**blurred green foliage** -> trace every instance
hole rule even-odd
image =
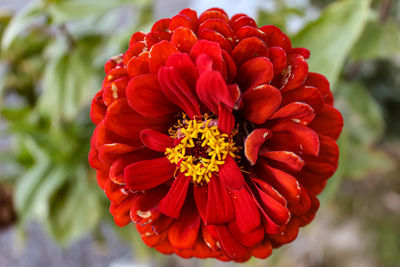
[[[0,16],[1,51],[0,56],[0,124],[6,126],[6,131],[0,133],[0,138],[6,138],[5,146],[0,143],[0,179],[15,186],[15,203],[22,229],[31,219],[39,220],[60,244],[67,245],[97,227],[100,221],[110,217],[107,211],[107,201],[96,185],[95,175],[87,163],[90,138],[93,128],[88,115],[91,98],[100,87],[104,75],[102,68],[107,59],[126,50],[130,35],[137,30],[146,30],[152,21],[152,2],[148,0],[42,0],[33,2],[13,16],[3,12]],[[396,11],[396,1],[384,0],[323,0],[304,1],[308,4],[298,6],[287,0],[274,0],[274,9],[259,10],[258,25],[273,24],[290,33],[294,46],[304,46],[311,50],[310,70],[323,73],[329,78],[336,97],[336,105],[343,115],[345,124],[339,143],[341,155],[338,171],[330,181],[322,197],[325,201],[336,200],[354,204],[358,199],[341,198],[338,190],[348,183],[355,183],[372,175],[386,173],[393,169],[396,159],[389,157],[385,146],[389,142],[400,143],[400,16]],[[391,246],[378,255],[386,266],[395,266],[395,261],[400,262],[400,255],[391,254],[387,251],[399,248],[400,230],[391,223],[385,223],[373,217],[369,226],[379,238],[373,246]],[[295,19],[301,24],[299,29],[290,31],[290,23]],[[122,230],[126,236],[134,231]]]
[[[1,92],[0,112],[7,130],[2,137],[8,136],[13,145],[3,145],[0,158],[2,165],[8,164],[14,167],[3,170],[0,177],[13,183],[15,187],[15,204],[19,217],[19,222],[22,227],[33,218],[42,223],[60,244],[67,245],[93,230],[100,221],[110,217],[107,211],[107,202],[97,186],[94,171],[88,166],[87,157],[90,146],[90,137],[94,128],[89,118],[89,105],[92,97],[101,86],[104,62],[110,57],[127,49],[127,45],[131,34],[139,28],[143,28],[150,16],[150,2],[145,0],[131,1],[124,0],[116,1],[85,1],[81,0],[65,1],[33,1],[13,17],[5,15],[0,19],[2,34],[2,49],[0,58]]]

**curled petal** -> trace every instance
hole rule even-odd
[[[171,43],[175,45],[179,50],[183,52],[188,53],[190,52],[192,48],[198,40],[194,32],[189,28],[183,27],[178,27],[173,33],[171,39]]]
[[[259,156],[260,156],[269,160],[272,164],[272,165],[289,172],[294,173],[300,172],[305,163],[303,159],[294,153],[290,151],[277,151],[261,150],[259,154]]]
[[[267,129],[254,129],[246,138],[244,144],[244,152],[245,156],[251,165],[254,165],[256,163],[258,156],[259,150],[261,146],[265,141],[266,140],[271,137],[271,131]]]
[[[238,83],[243,92],[247,91],[249,89],[260,85],[269,83],[273,77],[273,66],[271,62],[268,58],[264,57],[257,57],[249,60],[242,64],[239,69]]]
[[[315,112],[312,107],[307,104],[299,102],[293,102],[289,104],[282,107],[273,114],[270,118],[271,119],[279,119],[279,121],[290,121],[304,125],[306,125],[311,122],[314,118],[315,116]]]
[[[315,118],[309,125],[309,127],[317,132],[321,135],[324,135],[333,138],[335,141],[339,136],[343,127],[343,120],[342,116],[339,111],[332,106],[325,103],[320,112]]]
[[[178,53],[179,51],[172,43],[164,40],[152,46],[149,52],[149,67],[151,72],[153,73],[157,73],[159,68],[165,64],[165,62],[169,56],[175,53]]]
[[[263,41],[256,37],[251,37],[243,39],[239,42],[233,50],[232,52],[232,56],[238,66],[239,66],[246,61],[250,59],[258,56],[259,57],[268,57],[268,50],[266,46]]]
[[[282,92],[286,92],[296,88],[302,85],[305,81],[307,77],[308,73],[308,65],[304,58],[302,56],[298,56],[290,60],[288,66],[282,73],[283,75],[281,88],[280,88]]]
[[[252,88],[246,91],[242,96],[244,104],[243,115],[246,119],[257,124],[262,124],[279,108],[282,98],[281,94],[279,90],[273,86],[265,84],[257,87]]]

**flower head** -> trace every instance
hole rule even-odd
[[[254,20],[241,13],[230,18],[222,9],[212,8],[198,16],[194,10],[185,9],[172,18],[156,22],[149,33],[138,32],[132,35],[128,50],[122,55],[110,59],[105,66],[106,75],[102,88],[94,97],[91,109],[91,119],[97,126],[92,138],[89,162],[97,171],[98,183],[111,201],[110,211],[119,226],[134,222],[145,243],[165,254],[175,253],[183,257],[216,258],[223,260],[245,261],[251,257],[267,258],[273,249],[294,240],[300,227],[310,223],[319,207],[318,195],[337,168],[338,150],[336,142],[343,124],[341,115],[333,106],[333,97],[327,80],[323,75],[309,72],[306,60],[310,52],[304,48],[293,48],[288,37],[275,26],[269,25],[258,28]]]

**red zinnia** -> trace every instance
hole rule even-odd
[[[175,253],[183,257],[213,257],[222,260],[244,261],[252,257],[267,258],[275,248],[295,239],[299,228],[312,220],[320,204],[316,197],[337,168],[338,150],[336,142],[343,124],[341,115],[333,106],[333,97],[327,80],[323,75],[309,72],[306,60],[310,52],[304,48],[292,48],[289,38],[276,27],[269,25],[258,28],[254,20],[242,13],[229,18],[223,10],[213,7],[197,17],[196,11],[185,9],[171,19],[163,19],[154,24],[150,33],[136,32],[132,37],[126,54],[110,59],[105,66],[106,76],[102,88],[93,99],[90,116],[97,127],[92,138],[89,159],[91,166],[97,170],[98,183],[111,201],[110,211],[118,225],[123,226],[133,221],[146,244],[165,254]]]

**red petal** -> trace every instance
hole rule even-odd
[[[151,32],[166,31],[170,30],[169,29],[169,25],[171,20],[170,18],[164,18],[159,20],[155,23],[154,24],[151,29]]]
[[[156,75],[152,74],[142,74],[144,75],[137,76],[131,79],[127,87],[127,95],[130,106],[136,110],[139,113],[144,116],[151,117],[156,117],[165,115],[177,112],[178,108],[167,99],[160,86]]]
[[[260,179],[256,178],[251,178],[251,180],[253,183],[253,184],[257,185],[257,193],[259,188],[260,189],[282,205],[283,206],[287,206],[287,202],[285,198],[274,188],[268,183]]]
[[[108,106],[112,104],[112,102],[119,98],[123,98],[126,97],[125,92],[129,79],[126,75],[116,80],[109,84],[104,88],[103,97],[104,103]]]
[[[244,144],[244,152],[245,156],[251,165],[254,165],[256,163],[258,156],[259,150],[262,144],[271,136],[271,132],[267,129],[254,129],[246,138]]]
[[[155,187],[165,182],[173,177],[174,172],[176,168],[176,165],[172,163],[165,157],[149,160],[145,160],[138,162],[132,164],[126,167],[124,171],[125,181],[126,186],[130,189],[135,190],[143,190]]]
[[[189,117],[193,119],[197,115],[201,116],[200,107],[195,96],[192,91],[186,83],[180,76],[178,72],[172,67],[161,67],[158,73],[158,78],[160,82],[161,88],[165,96],[173,103],[177,105],[182,108]]]
[[[232,29],[229,25],[229,24],[224,21],[225,20],[217,19],[209,19],[199,25],[198,31],[199,33],[204,29],[209,29],[215,31],[219,33],[232,42],[234,38],[234,33]]]
[[[176,219],[180,216],[181,210],[185,201],[187,192],[191,179],[190,177],[186,176],[182,173],[180,173],[173,183],[167,195],[160,201],[159,206],[159,210],[163,213],[168,216]]]
[[[277,125],[272,127],[271,129],[273,133],[272,138],[268,140],[266,146],[272,150],[285,150],[292,151],[301,156],[303,155],[309,155],[318,156],[319,152],[319,139],[317,134],[312,130],[305,126],[295,123],[281,123]]]
[[[290,213],[288,209],[281,203],[270,196],[262,190],[258,188],[257,187],[258,191],[259,200],[258,202],[266,213],[275,223],[279,225],[283,225],[287,223],[290,217]]]
[[[233,108],[235,103],[225,82],[221,75],[221,73],[216,71],[209,71],[202,74],[199,78],[197,82],[196,89],[198,95],[201,101],[214,113],[218,115],[218,107],[220,103],[224,104],[229,108]]]
[[[110,167],[109,172],[109,178],[115,183],[120,184],[124,184],[125,182],[124,175],[124,171],[125,167],[135,162],[141,161],[144,160],[153,159],[154,157],[158,157],[159,155],[158,153],[148,149],[144,149],[130,153],[121,155],[116,159],[113,161]]]
[[[260,225],[260,216],[257,205],[255,204],[254,200],[248,192],[246,188],[244,188],[235,191],[231,191],[235,212],[235,217],[236,223],[238,227],[242,233],[246,233],[250,232],[256,228]]]
[[[132,140],[139,140],[139,135],[141,130],[148,128],[158,130],[167,129],[172,117],[167,116],[159,117],[150,119],[142,116],[135,112],[128,104],[128,99],[118,99],[109,107],[106,115],[104,121],[105,126],[113,132],[125,138]]]
[[[193,193],[197,209],[204,223],[205,221],[206,223],[206,216],[208,193],[208,187],[206,186],[200,186],[194,185],[193,188]]]
[[[145,36],[145,33],[141,31],[139,31],[137,32],[132,35],[130,39],[129,46],[131,46],[134,42],[143,41]]]
[[[282,92],[286,92],[296,88],[302,85],[305,81],[307,77],[308,73],[308,65],[304,58],[302,56],[298,56],[294,58],[289,60],[289,64],[287,68],[282,72],[283,74],[283,80],[281,88],[280,88]]]
[[[287,58],[285,50],[280,47],[270,47],[269,50],[269,57],[273,64],[274,70],[274,74],[276,74],[280,73],[285,69],[287,62]]]
[[[189,86],[191,90],[195,93],[195,88],[196,82],[198,78],[198,74],[195,66],[188,54],[184,53],[178,53],[170,56],[167,60],[165,65],[167,66],[171,66],[176,70]]]
[[[262,31],[267,35],[266,39],[266,43],[268,47],[272,47],[274,46],[281,47],[286,51],[287,51],[291,50],[291,46],[290,39],[277,27],[273,25],[265,25],[265,26],[258,28]]]
[[[227,71],[227,82],[228,84],[232,83],[235,79],[237,74],[237,70],[236,65],[234,61],[228,52],[224,50],[222,50],[222,53],[223,59],[225,63]]]
[[[171,18],[171,20],[169,24],[169,28],[172,32],[173,31],[179,27],[183,27],[188,29],[193,30],[195,29],[195,24],[194,26],[190,18],[185,15],[181,14],[179,14]]]
[[[192,21],[192,22],[195,27],[196,28],[197,28],[198,22],[197,16],[197,12],[194,10],[187,8],[186,8],[182,10],[178,13],[186,16]]]
[[[108,172],[106,171],[98,170],[96,173],[96,178],[97,184],[98,184],[100,188],[104,190],[105,185],[108,181],[109,180],[108,176]]]
[[[295,54],[303,56],[306,59],[308,59],[310,55],[310,51],[308,49],[300,47],[296,48],[292,48],[290,51],[290,54]]]
[[[327,104],[324,104],[321,110],[317,115],[313,121],[308,125],[311,129],[315,130],[318,134],[330,137],[336,140],[339,136],[343,127],[343,120],[342,116],[339,111],[332,106]]]
[[[219,249],[218,244],[217,237],[213,237],[211,234],[209,229],[215,229],[209,226],[207,227],[202,224],[202,236],[204,241],[209,248],[214,251],[218,251]]]
[[[305,80],[305,85],[310,86],[316,87],[321,93],[323,97],[326,104],[333,105],[333,96],[331,91],[330,88],[329,82],[326,77],[320,74],[311,72],[308,75],[306,82]]]
[[[130,199],[127,199],[127,200],[117,204],[113,203],[111,203],[110,208],[110,212],[113,216],[114,223],[121,227],[125,226],[126,225],[131,222],[130,216],[129,215],[129,211],[131,204],[131,203]]]
[[[296,178],[289,174],[281,170],[270,167],[266,162],[260,160],[259,164],[257,165],[258,169],[257,174],[258,172],[258,177],[269,183],[281,194],[286,198],[289,203],[296,203],[299,201],[301,190],[299,183]]]
[[[261,124],[265,122],[279,107],[282,99],[280,91],[273,86],[265,84],[265,85],[260,86],[252,88],[245,92],[242,96],[244,104],[243,114],[246,119],[257,124]]]
[[[219,177],[215,175],[211,177],[211,180],[208,184],[208,197],[206,213],[206,222],[205,220],[206,225],[211,224],[218,224],[230,222],[234,219],[234,211],[230,195],[229,195],[221,181]]]
[[[252,58],[257,57],[268,57],[268,50],[266,46],[263,41],[256,37],[250,37],[244,39],[239,42],[233,50],[232,52],[232,56],[238,66],[239,66],[246,61]]]
[[[211,58],[213,63],[212,65],[214,70],[216,70],[222,72],[223,66],[223,62],[220,45],[218,43],[205,40],[199,40],[193,47],[190,53],[190,55],[194,62],[196,62],[197,58],[202,54],[206,54],[207,55]]]
[[[257,28],[250,26],[243,26],[235,32],[236,36],[238,40],[242,40],[249,37],[257,37],[262,40],[263,40],[266,38],[266,34]]]
[[[243,93],[244,92],[251,88],[264,84],[268,84],[273,77],[274,72],[273,70],[273,66],[271,62],[268,58],[264,57],[257,57],[249,60],[242,64],[239,69],[238,76],[238,83]]]
[[[170,41],[171,37],[171,33],[170,32],[160,31],[154,31],[156,32],[151,32],[147,33],[144,40],[148,48],[153,47],[154,45],[159,43],[163,41]]]
[[[194,45],[198,41],[197,37],[194,32],[190,29],[182,27],[178,27],[173,33],[171,39],[171,43],[175,45],[181,52],[189,53]]]
[[[331,138],[326,136],[319,136],[320,144],[320,152],[318,158],[314,159],[307,158],[307,160],[312,160],[324,162],[329,163],[336,169],[337,168],[339,152],[338,146],[334,139]]]
[[[235,121],[235,119],[231,111],[227,108],[226,108],[224,104],[219,104],[218,115],[219,113],[218,122],[218,129],[223,133],[230,135],[234,127]]]
[[[108,180],[105,185],[105,186],[104,190],[107,197],[110,201],[116,203],[120,203],[128,197],[129,195],[126,191],[125,187],[126,186],[117,184],[110,180]]]
[[[178,220],[173,223],[168,232],[168,237],[173,247],[184,249],[182,248],[189,248],[193,247],[198,235],[199,230],[201,221],[199,215],[192,209],[190,205],[188,205],[183,208],[182,213]]]
[[[203,39],[219,43],[221,47],[222,48],[230,53],[232,50],[232,48],[231,43],[227,40],[225,36],[218,32],[217,31],[206,28],[204,28],[199,31],[198,33],[198,37],[201,39]]]
[[[135,147],[120,143],[114,143],[110,144],[106,144],[102,145],[99,149],[99,158],[105,166],[110,166],[113,161],[122,154],[123,154],[131,152],[136,151],[143,148],[143,146],[139,146]]]
[[[286,105],[292,102],[302,102],[307,104],[311,106],[317,114],[322,107],[324,103],[322,96],[318,89],[314,87],[310,86],[302,86],[300,87],[295,89],[288,92],[282,94],[283,96],[282,101],[282,105]]]
[[[305,215],[310,209],[311,207],[311,200],[307,192],[303,186],[302,188],[300,197],[300,201],[297,204],[293,205],[289,205],[289,209],[294,215],[299,216]]]
[[[143,144],[154,151],[165,152],[166,148],[173,147],[173,139],[167,135],[164,134],[158,131],[157,131],[150,129],[145,129],[140,132],[140,137]]]
[[[290,220],[283,233],[280,234],[275,236],[271,236],[271,242],[275,245],[280,245],[292,242],[294,240],[295,240],[298,234],[299,228],[299,223],[298,219],[294,218]]]
[[[200,24],[207,20],[212,19],[220,19],[226,22],[226,23],[230,23],[229,19],[226,14],[220,11],[214,10],[210,10],[202,13],[199,18],[199,24]]]
[[[315,112],[312,108],[312,107],[307,104],[300,102],[293,102],[289,104],[282,107],[273,114],[270,118],[271,120],[274,119],[279,119],[280,122],[285,121],[290,121],[304,125],[306,125],[313,120],[315,116]]]
[[[236,19],[231,22],[232,27],[235,32],[242,28],[243,27],[248,26],[252,27],[257,28],[257,25],[255,21],[251,17],[247,16],[242,16]]]
[[[251,232],[246,233],[242,233],[239,228],[235,222],[231,222],[228,226],[229,230],[236,240],[241,244],[245,246],[246,247],[252,247],[261,242],[264,238],[264,228],[260,227],[256,229]]]
[[[141,53],[148,50],[144,42],[140,41],[138,42],[136,42],[131,45],[130,46],[123,56],[123,63],[125,66],[129,63],[128,62],[132,57],[137,56]]]
[[[150,72],[149,67],[148,60],[149,62],[149,52],[144,52],[139,55],[140,56],[134,57],[132,57],[128,62],[126,68],[128,73],[130,77],[139,76],[137,75],[145,74]]]
[[[225,163],[220,167],[219,176],[224,184],[228,189],[235,190],[239,190],[243,187],[244,183],[244,179],[242,173],[234,159],[229,155],[225,158]]]
[[[91,106],[90,113],[90,117],[91,119],[94,124],[99,124],[103,119],[106,113],[107,109],[107,108],[104,103],[102,95],[103,95],[103,90],[100,90],[95,96],[92,101]]]
[[[270,159],[272,162],[273,166],[278,168],[292,173],[295,173],[300,172],[304,165],[304,160],[300,157],[294,153],[290,151],[265,151],[261,150],[259,154],[259,156],[263,157],[268,158],[270,163]]]
[[[269,240],[265,240],[264,242],[260,244],[252,250],[252,255],[257,258],[264,259],[268,258],[272,253],[272,248],[271,244]]]
[[[220,242],[221,240],[221,245],[224,252],[229,258],[234,259],[239,259],[245,257],[247,253],[247,249],[234,239],[232,235],[228,229],[227,226],[221,225],[220,225],[215,226],[215,227],[219,237]]]
[[[151,72],[153,73],[157,73],[159,68],[165,64],[165,62],[169,56],[175,53],[178,53],[179,51],[175,46],[168,41],[164,40],[152,46],[149,53],[149,67]]]

